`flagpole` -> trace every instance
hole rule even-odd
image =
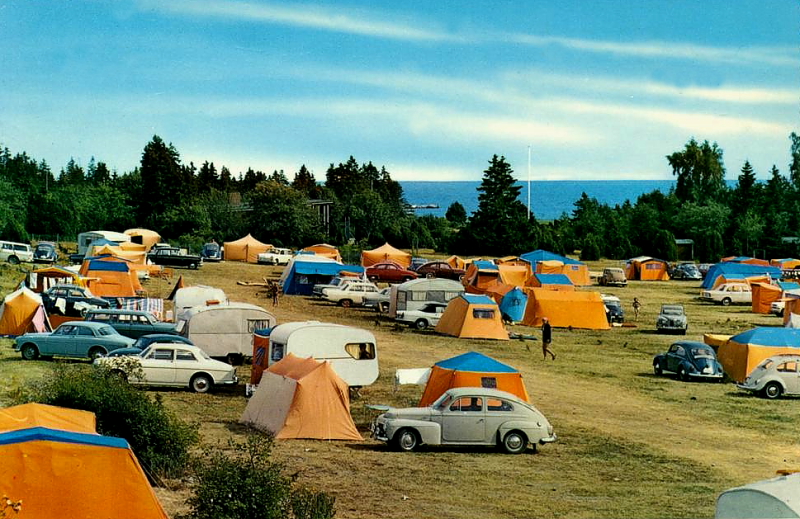
[[[528,149],[528,189],[527,198],[528,216],[529,221],[531,217],[531,147],[529,144]]]

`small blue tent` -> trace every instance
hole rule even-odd
[[[579,261],[544,250],[539,249],[521,255],[520,257],[534,265],[539,262],[544,261],[558,261],[565,264],[582,265],[584,264]]]
[[[505,294],[499,306],[501,314],[504,320],[515,322],[521,322],[524,318],[528,297],[521,288],[516,287]]]
[[[721,276],[731,279],[753,277],[763,275],[767,275],[776,280],[781,278],[782,272],[779,268],[772,266],[751,265],[751,264],[728,262],[723,262],[712,265],[707,274],[701,286],[702,288],[707,289],[714,287],[717,279]]]
[[[287,295],[311,295],[314,284],[323,284],[328,283],[337,275],[342,271],[358,273],[360,274],[364,272],[364,267],[352,265],[344,265],[337,263],[300,261],[296,260],[292,263],[291,269],[283,283],[283,293]]]

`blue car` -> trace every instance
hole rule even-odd
[[[76,321],[70,321],[62,324],[54,331],[50,333],[27,333],[16,338],[13,350],[21,352],[22,358],[26,360],[34,360],[40,357],[49,357],[56,356],[86,358],[94,359],[105,355],[110,351],[131,346],[134,340],[121,335],[108,324],[96,322]]]
[[[713,349],[709,346],[703,343],[692,341],[680,341],[671,345],[667,352],[655,356],[653,360],[653,368],[655,375],[659,376],[666,372],[673,373],[682,381],[688,381],[694,379],[706,379],[718,381],[722,381],[724,374],[723,368],[719,362]]]
[[[105,356],[112,357],[138,355],[153,343],[176,343],[178,342],[190,345],[195,345],[187,338],[179,335],[167,334],[148,334],[140,337],[129,347],[117,349],[110,352]]]

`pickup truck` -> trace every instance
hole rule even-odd
[[[287,265],[292,257],[293,255],[291,249],[281,248],[274,248],[266,252],[258,254],[257,261],[259,264],[278,265]]]
[[[187,254],[183,254],[179,248],[173,247],[162,247],[148,254],[147,259],[155,265],[182,267],[187,267],[191,269],[196,269],[202,265],[202,259],[199,255]]]
[[[363,305],[365,294],[376,294],[379,290],[375,284],[371,282],[359,281],[350,281],[339,287],[328,287],[323,290],[323,299],[336,303],[344,307],[349,307],[355,305]]]

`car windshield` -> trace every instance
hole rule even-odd
[[[621,306],[620,302],[618,301],[605,301],[605,305],[610,308],[620,308]]]
[[[215,253],[219,251],[219,245],[217,244],[208,244],[204,245],[204,251],[207,253]]]
[[[662,306],[661,314],[674,315],[683,315],[684,312],[682,307],[678,306]]]
[[[694,358],[706,358],[713,359],[714,355],[712,350],[705,348],[701,348],[692,348],[691,353]]]
[[[699,269],[694,265],[682,265],[680,268],[685,272],[688,274],[699,274]]]
[[[451,394],[445,393],[439,397],[431,406],[432,408],[437,409],[442,409],[447,407],[452,400]]]
[[[46,244],[42,243],[44,244],[39,244],[37,245],[35,250],[38,252],[50,252],[55,250],[52,244]]]

